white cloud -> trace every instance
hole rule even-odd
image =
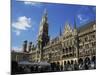
[[[26,17],[27,16],[21,16],[23,17],[19,17],[16,22],[13,22],[12,25],[15,29],[22,30],[26,30],[26,29],[31,27],[31,19]]]
[[[82,17],[82,15],[80,14],[77,16],[79,20],[83,20]]]
[[[26,16],[22,16],[18,18],[17,21],[12,23],[12,27],[15,28],[14,32],[16,32],[16,35],[20,35],[20,32],[23,30],[28,30],[28,28],[31,28],[31,18],[27,18]]]
[[[20,35],[20,31],[16,31],[16,35],[20,36],[18,35]]]
[[[78,14],[77,17],[80,23],[83,23],[89,20],[89,17],[86,16],[82,14]]]
[[[13,51],[18,52],[22,52],[23,51],[22,48],[14,47],[10,50]]]
[[[78,10],[77,15],[77,19],[78,19],[80,23],[85,23],[91,19],[91,14],[94,14],[96,9],[95,7],[92,7],[92,10],[91,7],[87,6],[83,6]]]
[[[24,4],[33,6],[40,7],[43,5],[39,2],[28,1],[24,1]]]
[[[29,1],[25,1],[24,3],[28,5],[35,5],[37,3]]]
[[[19,30],[13,30],[16,34],[18,37],[20,35],[21,31]]]

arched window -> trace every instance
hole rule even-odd
[[[66,53],[68,53],[68,48],[66,46]]]
[[[64,65],[66,65],[66,61],[64,61]]]
[[[93,56],[91,61],[95,63],[96,63],[96,58],[97,57]]]
[[[64,54],[65,50],[63,47],[63,52]]]
[[[70,64],[70,61],[68,61],[67,64]]]
[[[71,60],[71,64],[73,64],[73,60]]]
[[[78,61],[79,64],[83,64],[83,59],[81,57]]]
[[[84,61],[85,64],[90,64],[90,58],[88,57],[86,57]]]

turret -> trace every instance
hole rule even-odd
[[[32,50],[32,42],[29,42],[28,52],[31,52]]]
[[[27,40],[25,40],[23,44],[23,52],[27,52]]]

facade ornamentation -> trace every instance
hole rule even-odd
[[[67,22],[65,25],[64,32],[59,34],[61,35],[51,40],[50,39],[49,35],[48,34],[48,29],[49,25],[48,20],[47,12],[45,9],[44,14],[42,18],[42,21],[40,23],[40,27],[39,31],[37,48],[32,48],[32,42],[30,42],[29,47],[29,51],[32,51],[28,53],[27,52],[27,41],[24,42],[23,48],[24,52],[22,56],[22,54],[20,54],[16,56],[21,56],[20,59],[22,58],[22,59],[27,57],[28,59],[28,61],[37,62],[45,61],[51,63],[55,63],[60,65],[63,66],[67,63],[74,63],[79,62],[77,63],[87,62],[87,60],[92,61],[94,61],[96,57],[96,25],[95,21],[93,21],[82,26],[78,28],[77,26],[76,28],[76,20],[74,23],[74,28],[72,28],[70,24]],[[16,58],[15,56],[14,60]],[[24,56],[27,55],[26,57]],[[17,61],[18,57],[16,60]]]

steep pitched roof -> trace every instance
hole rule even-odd
[[[89,28],[95,24],[96,24],[96,21],[92,21],[79,27],[78,28],[78,32],[81,32]]]

